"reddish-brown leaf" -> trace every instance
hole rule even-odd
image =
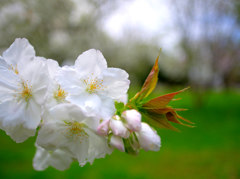
[[[187,109],[176,109],[169,107],[165,107],[167,108],[151,109],[144,109],[147,110],[149,114],[153,114],[166,115],[166,117],[168,120],[169,121],[183,125],[190,127],[194,127],[193,126],[183,123],[177,119],[180,119],[191,124],[195,124],[190,121],[177,114],[176,111],[183,111]]]
[[[180,131],[179,130],[170,124],[167,119],[165,115],[155,114],[142,114],[142,115],[150,125],[151,125],[158,128],[164,128],[176,131]]]
[[[134,98],[136,101],[140,101],[145,98],[155,89],[158,79],[158,74],[159,70],[158,63],[159,56],[158,56],[152,69],[144,83],[141,90],[136,94]]]
[[[176,95],[188,89],[189,88],[185,88],[179,91],[175,92],[160,96],[151,100],[144,104],[143,105],[144,108],[152,109],[161,108],[165,108],[168,104],[174,97]]]

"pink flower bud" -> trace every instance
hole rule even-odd
[[[122,117],[126,120],[127,124],[126,123],[127,128],[131,130],[132,131],[140,131],[141,129],[141,115],[137,110],[133,109],[131,110],[127,110],[122,113]]]
[[[100,135],[104,136],[108,135],[109,127],[109,121],[111,120],[105,120],[98,126],[97,131],[97,133]]]
[[[158,151],[160,148],[161,143],[160,138],[155,130],[152,128],[146,123],[142,123],[142,126],[141,131],[137,132],[136,133],[137,136],[139,141],[140,146],[146,151],[150,150],[153,151]]]
[[[122,138],[118,136],[114,136],[114,134],[111,138],[110,143],[110,145],[114,147],[123,152],[125,151],[124,144]]]
[[[119,116],[114,116],[110,121],[110,128],[111,128],[114,135],[119,136],[124,138],[128,138],[130,134],[130,133],[126,127],[124,125],[122,121],[121,121]]]

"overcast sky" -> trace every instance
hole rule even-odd
[[[177,31],[174,31],[173,22],[173,15],[169,8],[169,3],[165,0],[134,0],[127,2],[123,2],[106,20],[104,25],[104,29],[114,38],[118,39],[123,37],[126,30],[129,29],[136,31],[137,35],[141,36],[143,38],[151,38],[157,36],[161,36],[159,43],[160,46],[165,46],[165,48],[171,48],[176,44],[178,40],[178,36]]]

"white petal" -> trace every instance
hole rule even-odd
[[[11,70],[4,68],[6,67],[1,68],[3,66],[0,66],[0,103],[1,102],[8,100],[13,98],[15,94],[19,87],[18,85],[21,81],[21,80],[18,75],[17,75]]]
[[[24,141],[31,136],[34,136],[35,134],[35,129],[28,128],[26,127],[24,122],[25,118],[24,110],[26,106],[24,104],[20,103],[15,103],[14,101],[10,100],[11,101],[6,101],[2,103],[0,103],[0,121],[1,125],[0,128],[6,132],[12,139],[18,143]]]
[[[78,57],[75,63],[75,68],[85,76],[92,74],[95,76],[98,76],[103,70],[107,68],[107,63],[104,57],[100,51],[99,50],[91,49],[87,51],[86,51],[80,55]]]
[[[112,149],[110,148],[109,147],[107,143],[107,139],[103,137],[97,135],[93,133],[90,133],[90,138],[91,138],[89,146],[88,157],[88,163],[89,161],[91,165],[92,164],[94,160],[95,159],[100,158],[104,158],[106,154],[110,154],[112,153]]]
[[[33,165],[34,169],[40,171],[44,170],[50,166],[62,171],[68,168],[72,162],[73,161],[70,155],[69,155],[65,152],[59,149],[58,149],[54,151],[50,152],[41,147],[37,145],[36,144],[37,150],[33,160]]]
[[[23,38],[17,38],[6,51],[3,52],[3,57],[6,61],[9,64],[14,66],[14,68],[17,64],[18,68],[23,68],[25,64],[35,56],[35,52],[33,46],[29,43],[27,39]]]
[[[127,99],[127,92],[129,88],[130,81],[128,79],[128,74],[123,70],[116,68],[109,68],[105,70],[104,70],[102,75],[103,77],[103,82],[104,90],[100,91],[99,93],[105,96],[107,96],[117,101],[126,103]]]
[[[127,110],[122,113],[122,117],[126,120],[126,124],[127,128],[133,131],[140,131],[141,129],[141,114],[137,111],[133,109],[131,110]]]
[[[36,130],[26,128],[20,125],[16,125],[18,126],[9,126],[6,128],[2,128],[1,126],[1,129],[5,131],[7,135],[8,135],[17,143],[21,143],[23,142],[30,137],[35,135]]]
[[[110,145],[114,147],[123,152],[125,151],[124,144],[122,138],[118,136],[114,136],[114,134],[111,138],[110,143]]]
[[[40,107],[33,102],[29,102],[28,106],[24,101],[19,101],[17,104],[15,100],[10,100],[2,103],[0,103],[0,115],[1,127],[11,138],[17,142],[22,142],[28,138],[28,137],[33,136],[35,135],[35,131],[39,124],[41,119],[41,112]]]
[[[119,136],[124,138],[128,138],[130,134],[128,130],[124,125],[122,121],[113,119],[111,119],[110,122],[110,128],[111,128],[114,135]]]
[[[81,77],[77,71],[73,68],[66,66],[65,67],[61,67],[63,68],[57,72],[56,77],[57,82],[70,94],[73,95],[77,95],[81,93],[81,92],[85,90],[85,86]]]
[[[32,91],[34,100],[39,104],[43,104],[45,100],[47,93],[49,83],[49,79],[48,72],[46,64],[42,61],[36,59],[26,64],[25,68],[20,75],[24,80],[26,82],[31,86]]]
[[[140,146],[146,151],[150,150],[153,151],[158,151],[160,148],[161,143],[160,138],[155,130],[148,125],[147,123],[142,123],[142,127],[140,132],[136,132],[136,134],[138,138]]]
[[[108,98],[104,98],[95,94],[90,94],[86,92],[82,92],[81,94],[75,95],[69,94],[66,99],[72,103],[77,105],[83,109],[86,115],[91,116],[99,116],[100,118],[107,119],[111,117],[114,114],[115,110],[114,102],[113,100]]]
[[[42,111],[41,110],[41,106],[35,102],[36,101],[30,99],[29,102],[25,108],[24,113],[24,121],[23,123],[26,128],[32,129],[36,129],[38,126],[41,120],[41,115]]]
[[[45,62],[47,66],[49,75],[51,79],[55,79],[56,74],[57,74],[60,69],[58,62],[55,60],[42,58],[44,59],[41,60],[45,61]]]

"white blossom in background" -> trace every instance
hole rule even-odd
[[[49,167],[50,166],[62,171],[68,169],[71,164],[73,161],[72,156],[67,153],[59,149],[57,149],[54,151],[48,151],[41,147],[37,145],[36,146],[37,150],[33,160],[33,166],[35,170],[42,171]]]
[[[66,91],[69,95],[65,98],[70,102],[79,106],[88,113],[93,115],[97,115],[104,119],[108,119],[114,115],[115,111],[114,101],[117,101],[126,103],[127,99],[127,93],[129,86],[128,74],[123,70],[116,68],[108,68],[107,63],[101,52],[94,49],[92,49],[85,52],[78,57],[75,63],[74,68],[70,67],[63,67],[56,77],[56,78],[59,83]]]
[[[31,136],[34,136],[36,129],[40,123],[42,110],[42,104],[44,103],[49,83],[48,74],[45,63],[43,61],[36,59],[35,52],[33,48],[26,39],[16,39],[12,45],[4,52],[0,61],[0,128],[6,132],[11,138],[17,142],[22,142]]]
[[[53,151],[59,149],[71,155],[75,159],[79,162],[79,165],[83,166],[88,162],[92,163],[95,158],[101,158],[108,154],[109,154],[113,151],[108,147],[106,138],[98,135],[95,132],[99,123],[99,119],[91,117],[86,116],[82,110],[78,106],[71,104],[59,104],[51,109],[49,112],[48,119],[45,120],[39,132],[37,139],[37,144],[47,150]]]

